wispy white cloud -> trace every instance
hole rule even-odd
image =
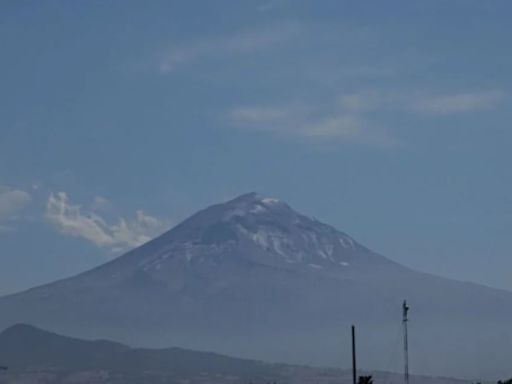
[[[91,209],[96,212],[106,211],[110,210],[112,206],[111,202],[107,199],[101,196],[95,196],[93,200],[91,205]]]
[[[228,117],[231,124],[237,127],[276,134],[321,140],[334,140],[360,142],[381,146],[391,146],[396,145],[397,141],[383,132],[375,129],[361,116],[344,111],[338,108],[324,110],[318,107],[293,105],[286,105],[278,107],[258,106],[250,106],[235,108],[229,112]]]
[[[470,112],[485,109],[493,106],[500,102],[504,95],[503,92],[496,90],[485,90],[487,91],[473,92],[466,92],[420,98],[412,102],[411,109],[419,112],[433,114],[446,114]]]
[[[407,100],[407,95],[394,92],[385,92],[374,90],[363,90],[355,92],[341,94],[338,99],[339,105],[343,110],[352,112],[353,113],[363,113],[385,108],[396,107],[403,104],[404,100]]]
[[[129,220],[119,217],[116,224],[110,224],[104,218],[93,211],[84,212],[81,206],[76,204],[72,204],[65,192],[60,192],[56,194],[51,193],[47,201],[46,212],[46,216],[47,220],[63,233],[82,238],[89,241],[102,248],[108,248],[115,252],[120,251],[139,246],[160,234],[169,227],[167,222],[146,214],[141,210],[136,211],[136,217]],[[105,203],[108,200],[101,198],[101,203]],[[97,198],[94,202],[98,202]]]
[[[497,104],[504,96],[503,92],[496,90],[477,92],[463,92],[432,96],[427,92],[397,91],[365,90],[343,93],[336,97],[334,101],[315,101],[308,103],[296,104],[239,106],[227,112],[229,123],[234,127],[282,135],[307,138],[319,140],[324,139],[358,142],[385,147],[394,147],[402,141],[393,135],[393,130],[386,129],[378,121],[379,114],[392,111],[395,115],[405,115],[414,116],[420,113],[432,115],[432,117],[449,114],[461,114],[488,108]]]
[[[293,22],[287,22],[280,24],[271,26],[265,29],[240,32],[229,36],[215,37],[209,37],[202,40],[193,42],[172,48],[169,52],[165,54],[159,63],[158,68],[161,73],[170,73],[186,63],[213,57],[248,54],[267,49],[283,43],[297,36],[299,31],[298,24]]]
[[[435,115],[458,114],[467,113],[484,109],[497,105],[504,98],[504,92],[497,90],[489,90],[469,92],[455,92],[442,94],[440,93],[434,95],[428,92],[408,91],[388,91],[365,90],[356,92],[343,94],[339,97],[340,106],[346,110],[354,112],[365,112],[379,110],[391,110]]]
[[[10,220],[14,219],[19,211],[30,203],[31,199],[31,195],[25,191],[6,187],[0,187],[0,231],[3,231],[13,229],[6,223]]]

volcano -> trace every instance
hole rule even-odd
[[[510,375],[512,335],[512,293],[471,283],[460,282],[411,270],[365,247],[345,233],[295,211],[283,201],[251,193],[200,211],[159,237],[99,267],[70,278],[0,298],[0,327],[6,327],[18,323],[28,323],[56,332],[92,339],[104,338],[143,347],[165,347],[170,345],[243,357],[293,363],[349,367],[350,361],[349,326],[356,323],[358,331],[358,349],[363,367],[384,370],[399,370],[401,365],[401,303],[405,298],[411,304],[410,343],[411,371],[428,374],[492,378]]]

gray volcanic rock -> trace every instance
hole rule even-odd
[[[437,277],[410,270],[362,246],[345,233],[296,212],[283,202],[251,193],[201,211],[159,237],[106,264],[77,276],[0,299],[0,327],[25,321],[51,330],[91,338],[106,338],[138,345],[161,347],[171,345],[261,359],[323,365],[350,364],[348,330],[352,322],[358,325],[361,360],[365,367],[386,370],[400,370],[401,354],[400,327],[402,299],[407,299],[411,305],[411,369],[416,372],[474,377],[505,377],[511,365],[509,347],[512,343],[512,293]]]

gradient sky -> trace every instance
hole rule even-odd
[[[156,235],[201,208],[251,190],[282,199],[300,211],[342,229],[368,247],[414,269],[512,290],[512,174],[511,85],[512,52],[510,48],[512,3],[508,1],[286,1],[107,1],[71,2],[1,1],[0,7],[0,294],[5,294],[74,274],[106,261]]]

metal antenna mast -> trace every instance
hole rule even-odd
[[[409,368],[408,345],[408,329],[407,325],[408,321],[408,313],[409,309],[410,309],[405,300],[404,300],[402,308],[403,310],[403,319],[402,324],[403,322],[404,342],[404,380],[405,384],[409,384]]]

